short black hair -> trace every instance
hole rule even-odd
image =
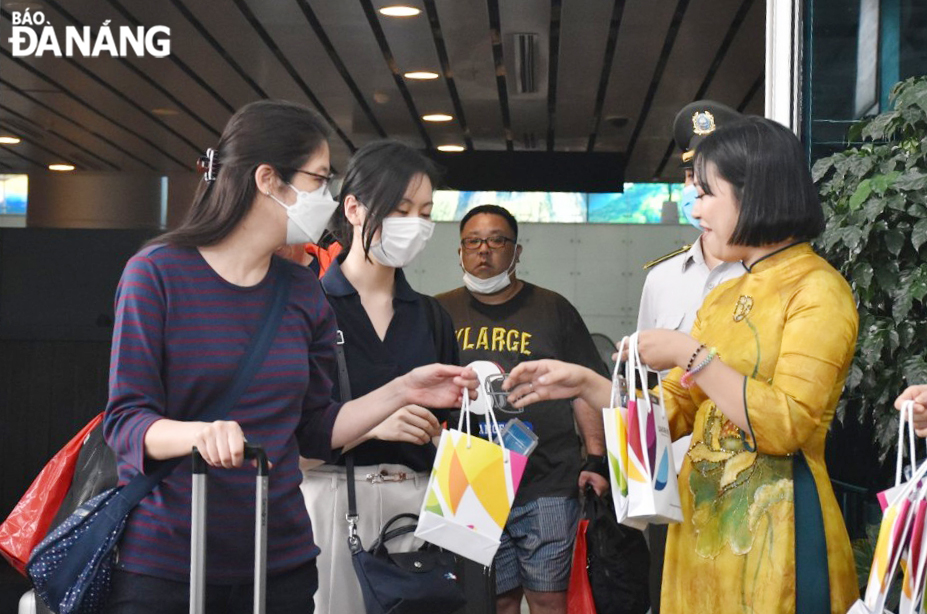
[[[825,219],[800,141],[789,129],[773,121],[758,117],[748,117],[743,120],[719,128],[697,146],[695,161],[695,172],[700,188],[707,194],[713,194],[707,180],[709,167],[714,167],[718,176],[732,185],[740,209],[738,221],[730,240],[730,244],[758,247],[788,240],[807,241],[817,237],[825,228]]]
[[[418,176],[426,177],[430,180],[433,190],[438,188],[441,180],[441,171],[433,161],[415,149],[398,141],[382,140],[369,143],[360,148],[351,158],[348,164],[339,197],[340,204],[331,221],[332,232],[347,253],[353,243],[353,227],[345,217],[344,203],[347,196],[352,195],[367,208],[367,215],[362,226],[363,250],[367,256],[374,236],[382,226],[384,219],[399,206],[412,180]]]
[[[497,215],[505,219],[514,234],[516,241],[518,237],[518,225],[514,216],[506,209],[498,205],[492,204],[484,204],[473,208],[466,212],[461,220],[459,230],[462,233],[467,222],[476,215],[481,214],[490,214]]]

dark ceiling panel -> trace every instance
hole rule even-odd
[[[624,12],[626,0],[615,0],[609,20],[608,34],[603,54],[602,67],[596,92],[591,124],[587,144],[587,151],[591,152],[595,150],[596,141],[603,117],[604,104],[613,62],[617,45],[617,40]]]
[[[441,0],[437,5],[449,61],[453,70],[455,86],[461,98],[461,106],[465,110],[468,126],[476,149],[505,149],[505,135],[499,103],[488,12],[482,0],[475,3],[452,0]],[[440,73],[439,67],[434,65],[433,70]]]
[[[435,0],[423,0],[431,29],[436,53],[441,70],[437,72],[444,77],[453,108],[456,121],[460,128],[466,148],[469,150],[473,150],[473,142],[460,95],[457,89],[455,77],[450,62],[445,41],[445,37],[438,14]],[[456,145],[451,140],[446,144]]]
[[[138,163],[147,170],[156,170],[154,166],[126,147],[127,143],[122,144],[86,124],[79,122],[74,114],[66,115],[34,95],[19,88],[0,77],[0,97],[7,105],[21,109],[23,113],[17,113],[16,117],[28,116],[29,123],[11,120],[7,114],[3,114],[4,129],[12,129],[15,135],[30,134],[37,138],[45,138],[45,133],[54,134],[65,134],[104,155],[119,157],[125,161],[131,160]],[[87,118],[92,126],[93,118]],[[126,170],[134,169],[130,164]]]
[[[732,43],[738,34],[755,0],[742,0],[711,62],[697,91],[692,97],[692,101],[704,99],[706,93],[713,82],[722,62],[726,57]],[[674,140],[670,139],[662,159],[654,172],[654,176],[660,176],[673,153],[677,148]],[[732,101],[724,103],[734,106]]]
[[[498,0],[487,0],[487,8],[489,16],[490,37],[492,44],[492,49],[499,103],[507,150],[513,150],[513,135],[509,104],[509,97],[506,76],[506,68],[504,56],[503,35]]]
[[[328,0],[310,0],[310,6],[320,21],[331,34],[331,43],[388,137],[395,138],[420,146],[421,142],[417,127],[411,116],[389,68],[383,58],[360,3],[356,0],[345,2],[332,2]],[[350,125],[358,145],[380,138],[379,134],[345,87],[350,99],[346,98],[343,110],[351,119]],[[335,79],[343,82],[337,72]]]
[[[320,43],[325,50],[342,79],[353,95],[358,106],[370,122],[377,134],[381,137],[385,138],[387,134],[375,116],[367,101],[357,85],[331,41],[324,27],[306,0],[295,0]]]
[[[431,138],[426,130],[417,107],[407,87],[399,67],[392,52],[390,45],[379,19],[378,14],[370,0],[359,0],[373,35],[376,40],[384,61],[388,67],[396,85],[406,105],[418,133],[427,149],[432,149]]]
[[[161,145],[132,127],[145,119],[130,111],[106,113],[100,110],[103,102],[112,103],[106,96],[107,92],[100,90],[94,82],[78,81],[69,86],[49,78],[49,72],[70,79],[76,78],[73,73],[63,74],[61,70],[55,71],[42,71],[33,65],[12,56],[6,49],[0,48],[0,57],[4,58],[4,74],[9,74],[12,69],[22,69],[34,76],[40,77],[51,89],[55,102],[59,103],[66,98],[98,117],[109,122],[148,145],[167,159],[182,167],[188,166]],[[37,92],[36,96],[48,95]],[[74,92],[81,91],[81,96]],[[67,108],[67,104],[60,108]]]
[[[56,27],[84,23],[95,31],[109,19],[110,27],[163,25],[171,29],[170,57],[87,58],[13,57],[8,36],[0,37],[0,129],[21,132],[25,142],[0,153],[0,165],[27,171],[64,157],[87,169],[173,172],[191,167],[196,155],[212,143],[234,109],[259,98],[283,98],[317,107],[337,131],[331,140],[333,160],[341,169],[353,148],[385,135],[415,145],[463,144],[470,150],[526,150],[627,152],[626,180],[677,179],[679,170],[672,164],[671,123],[677,110],[699,95],[742,106],[748,113],[763,113],[765,3],[758,0],[569,1],[557,0],[413,0],[423,13],[408,19],[387,18],[377,12],[388,0],[175,0],[156,2],[125,0],[49,0],[40,6]],[[534,33],[534,91],[521,92],[515,71],[517,34]],[[401,75],[408,70],[433,70],[442,76],[434,81],[409,81]],[[456,119],[445,124],[422,123],[421,114],[447,112]],[[3,3],[0,25],[9,30],[11,13],[25,4]],[[628,118],[624,128],[606,119],[612,116]]]

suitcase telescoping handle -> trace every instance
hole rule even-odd
[[[191,553],[190,596],[190,614],[203,614],[205,610],[205,592],[206,576],[205,571],[206,549],[206,478],[208,465],[194,446],[192,453]],[[255,531],[254,600],[254,613],[265,614],[266,592],[267,524],[268,479],[269,465],[266,453],[260,446],[245,444],[245,460],[257,460]]]

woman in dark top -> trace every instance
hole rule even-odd
[[[412,290],[401,269],[419,254],[435,228],[430,218],[436,171],[430,160],[402,143],[385,141],[370,144],[359,150],[349,162],[333,226],[344,251],[329,267],[322,282],[344,337],[344,348],[352,397],[363,395],[416,368],[436,361],[457,364],[458,352],[450,317],[434,300]],[[397,513],[419,513],[436,451],[431,439],[440,435],[444,413],[409,404],[344,448],[354,454],[359,536],[364,544],[372,544],[382,525]],[[302,488],[322,553],[318,559],[319,587],[315,597],[317,611],[333,614],[352,614],[364,611],[362,595],[353,570],[346,538],[347,485],[343,458],[338,465],[324,465],[311,469],[305,463]],[[411,549],[412,535],[389,542],[391,548]]]

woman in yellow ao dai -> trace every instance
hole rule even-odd
[[[673,437],[694,434],[678,481],[684,521],[669,528],[660,609],[665,614],[844,614],[858,597],[857,579],[848,536],[824,464],[824,443],[854,352],[859,320],[850,288],[837,271],[815,254],[807,242],[824,230],[824,219],[798,138],[781,125],[759,117],[718,128],[696,150],[695,171],[699,195],[693,212],[703,228],[702,246],[724,262],[741,261],[749,272],[716,288],[705,300],[691,335],[668,329],[639,332],[640,359],[654,370],[674,369],[664,382],[666,409]],[[520,406],[546,398],[581,397],[592,406],[606,406],[612,383],[588,370],[554,360],[519,364],[506,382]]]

